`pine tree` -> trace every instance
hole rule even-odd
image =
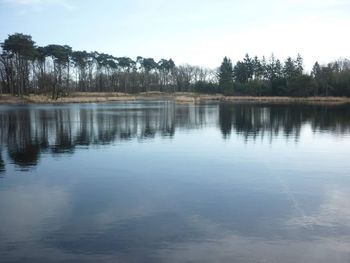
[[[227,94],[233,92],[233,68],[232,63],[230,59],[226,57],[224,57],[223,61],[219,69],[219,75],[218,73],[219,79],[219,84],[221,89]]]

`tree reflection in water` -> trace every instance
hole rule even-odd
[[[0,176],[4,171],[5,173],[5,164],[2,158],[2,152],[0,147]]]
[[[287,104],[283,105],[271,104],[266,105],[248,104],[230,104],[220,104],[219,115],[219,120],[220,128],[224,138],[228,138],[232,132],[254,140],[258,137],[268,136],[270,139],[281,134],[286,138],[293,137],[298,140],[301,129],[305,124],[309,124],[314,132],[320,131],[323,132],[330,132],[334,134],[343,134],[349,132],[350,128],[350,107],[347,105],[325,105]]]
[[[175,135],[176,130],[198,129],[204,126],[218,126],[224,138],[228,139],[233,132],[245,139],[255,140],[260,137],[268,137],[271,141],[275,136],[282,135],[286,138],[292,137],[298,140],[302,128],[305,124],[309,124],[314,132],[318,131],[339,134],[350,132],[350,107],[346,105],[336,106],[307,105],[245,104],[231,104],[227,103],[217,104],[183,105],[176,105],[172,102],[141,102],[139,103],[128,103],[49,106],[3,107],[0,113],[0,141],[6,151],[0,151],[0,172],[5,171],[5,163],[2,155],[7,151],[9,159],[21,169],[27,169],[37,164],[43,152],[56,155],[65,154],[73,154],[76,147],[109,144],[117,141],[134,140],[149,140],[156,137],[171,138]]]

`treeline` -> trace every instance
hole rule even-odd
[[[304,72],[302,56],[298,55],[295,59],[289,57],[283,63],[272,55],[267,61],[265,58],[251,57],[247,54],[244,59],[233,65],[230,59],[225,57],[220,67],[216,70],[190,65],[176,65],[172,59],[163,59],[156,61],[152,58],[146,58],[139,56],[134,60],[128,57],[116,57],[112,55],[98,52],[75,51],[68,45],[48,45],[44,47],[37,46],[30,35],[16,33],[7,37],[1,44],[0,67],[0,94],[5,93],[21,96],[28,94],[49,94],[54,100],[73,91],[88,92],[117,92],[134,93],[154,91],[167,92],[181,92],[222,93],[226,95],[277,96],[350,96],[350,61],[345,59],[324,65],[320,65],[316,62],[310,75]]]
[[[215,83],[215,71],[200,67],[187,65],[176,66],[172,59],[162,59],[157,62],[152,58],[146,58],[139,56],[134,60],[128,57],[115,57],[111,55],[97,52],[75,51],[68,45],[49,45],[44,47],[36,46],[30,35],[16,33],[7,37],[1,45],[2,50],[0,58],[0,93],[8,93],[19,96],[34,93],[48,93],[54,99],[71,91],[92,92],[119,92],[132,93],[154,91],[170,92],[181,91],[194,91],[196,82]]]
[[[264,57],[260,60],[256,55],[253,59],[247,54],[242,61],[238,61],[234,66],[229,58],[225,57],[219,69],[219,86],[226,95],[275,96],[298,96],[302,97],[313,96],[350,96],[350,60],[343,59],[321,66],[317,61],[314,65],[310,74],[305,73],[303,67],[303,58],[299,55],[295,58],[288,57],[283,63],[272,55],[268,61]]]

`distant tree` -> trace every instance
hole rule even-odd
[[[104,53],[95,52],[93,53],[95,64],[96,64],[95,77],[95,90],[98,91],[106,91],[110,90],[111,86],[111,80],[110,76],[111,64],[113,67],[115,62],[115,58],[112,56],[108,54]]]
[[[31,36],[17,33],[16,34],[10,35],[8,37],[1,45],[3,52],[2,57],[2,61],[5,65],[6,70],[9,75],[8,82],[11,93],[19,95],[22,95],[29,92],[30,82],[29,84],[30,65],[30,61],[34,60],[36,52],[34,44],[35,44]]]
[[[240,83],[246,83],[248,80],[248,70],[245,62],[238,61],[234,67],[233,70],[233,76],[235,80],[236,81]]]
[[[295,66],[294,62],[291,57],[288,57],[284,63],[283,72],[284,77],[288,80],[290,80],[296,76],[296,72],[297,70]]]
[[[312,70],[311,75],[314,79],[315,81],[314,92],[314,96],[320,95],[319,94],[319,87],[323,86],[322,85],[322,75],[321,68],[317,60],[313,66]]]
[[[282,65],[279,59],[277,59],[275,65],[274,70],[274,74],[276,78],[281,78],[283,76],[282,73]]]
[[[248,54],[246,54],[243,60],[244,61],[238,61],[234,67],[233,70],[233,75],[235,80],[240,83],[246,83],[261,74],[262,74],[262,70],[260,62],[256,56],[253,60],[250,58]]]
[[[72,60],[74,64],[78,71],[78,89],[81,91],[87,91],[87,69],[89,57],[89,53],[85,51],[76,51],[72,52]]]
[[[249,57],[248,52],[245,56],[244,61],[245,68],[246,74],[245,72],[247,80],[252,79],[254,74],[254,60],[253,60]]]
[[[177,67],[176,68],[174,72],[174,73],[176,84],[177,91],[185,91],[190,92],[188,91],[193,91],[191,88],[191,84],[193,84],[194,67],[189,65],[181,65]]]
[[[282,77],[282,66],[280,60],[275,58],[274,54],[272,54],[269,62],[266,66],[266,77],[271,81],[273,81]]]
[[[126,57],[121,57],[117,59],[119,67],[121,67],[124,71],[124,92],[127,92],[127,88],[129,83],[129,77],[131,69],[135,68],[136,66],[136,62],[131,59],[132,58]]]
[[[262,77],[264,79],[268,79],[267,66],[268,68],[267,63],[265,56],[263,56],[261,61]]]
[[[37,81],[38,90],[42,92],[45,92],[46,90],[47,82],[46,65],[46,61],[47,53],[45,48],[43,47],[38,47],[37,46],[35,55],[36,67],[38,68]]]
[[[169,82],[170,78],[169,77],[171,73],[174,69],[175,68],[175,64],[172,59],[166,60],[168,59],[161,59],[158,63],[158,69],[160,73],[160,89],[163,90],[165,85],[170,83]]]
[[[52,58],[54,67],[52,84],[52,99],[57,99],[61,93],[63,93],[64,89],[69,89],[70,67],[70,57],[72,52],[72,48],[66,45],[62,46],[63,45],[49,45],[45,47],[46,54]],[[66,76],[64,76],[64,71],[66,71]],[[67,81],[64,81],[64,77],[65,79]]]
[[[262,64],[257,56],[255,56],[253,62],[252,60],[253,68],[253,73],[254,79],[260,79],[262,78],[264,73],[264,69]]]
[[[233,68],[232,63],[230,59],[226,57],[224,57],[223,61],[219,69],[219,75],[218,73],[219,79],[219,85],[222,90],[227,94],[229,94],[233,93]]]
[[[147,58],[139,57],[138,56],[137,61],[139,64],[141,69],[144,73],[144,81],[143,86],[146,86],[145,90],[148,91],[150,87],[151,85],[152,87],[151,72],[154,70],[158,68],[158,64],[155,62],[153,58]]]
[[[303,73],[303,59],[299,53],[297,56],[297,58],[295,62],[296,72],[297,76],[301,76]]]

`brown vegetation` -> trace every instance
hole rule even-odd
[[[136,95],[113,92],[77,92],[69,94],[68,96],[58,98],[57,100],[53,100],[49,95],[37,95],[33,94],[20,97],[6,94],[0,95],[0,104],[18,104],[41,103],[86,103],[101,102],[124,101],[147,100],[173,100],[177,103],[196,103],[208,101],[231,102],[268,103],[316,103],[333,104],[350,103],[350,98],[342,97],[268,97],[246,96],[224,96],[219,94],[211,95],[207,95],[185,92],[172,94],[159,92],[150,92],[140,93]]]

